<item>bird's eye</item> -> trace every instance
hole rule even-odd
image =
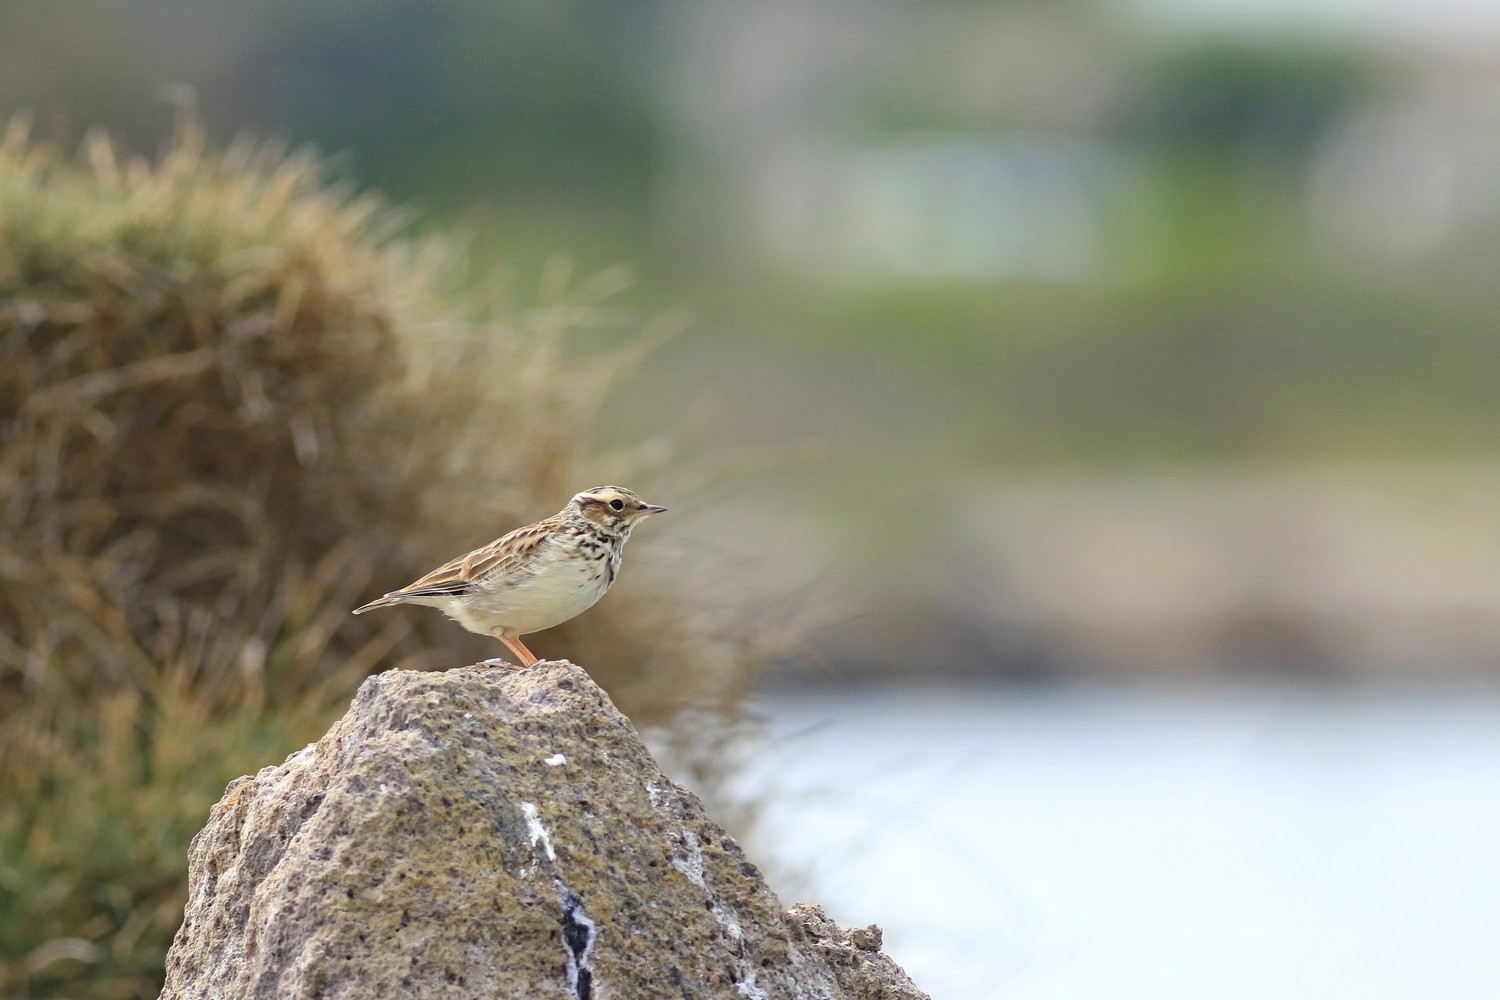
[[[624,506],[623,501],[617,498],[611,501],[609,505],[614,511],[622,511]]]

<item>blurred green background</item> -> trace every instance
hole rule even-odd
[[[1024,676],[1225,666],[1351,673],[1476,669],[1500,644],[1489,610],[1500,593],[1487,491],[1500,434],[1500,364],[1496,364],[1500,183],[1494,38],[1455,15],[1370,17],[1335,5],[1299,14],[1226,3],[941,3],[921,5],[347,1],[304,6],[185,2],[13,4],[0,11],[0,102],[65,139],[99,123],[140,151],[159,149],[184,91],[215,138],[267,134],[338,155],[345,177],[416,206],[422,227],[466,226],[481,234],[479,272],[529,288],[545,259],[566,254],[583,273],[624,261],[639,273],[629,301],[649,311],[686,306],[694,322],[620,399],[612,432],[738,456],[762,473],[731,485],[694,524],[701,536],[800,575],[829,611],[807,662],[818,675],[896,669],[935,649],[948,669]],[[1203,523],[1137,512],[1116,493],[1160,488],[1183,500]],[[1174,529],[1185,526],[1221,584],[1211,597],[1171,553]],[[1088,549],[1135,565],[1115,586],[1089,581]],[[1353,633],[1400,632],[1399,648],[1372,659]],[[1277,553],[1253,541],[1270,521],[1301,540]],[[1345,502],[1365,497],[1325,526],[1318,510]],[[1045,571],[1019,549],[1057,550]]]
[[[338,155],[346,177],[416,206],[423,226],[472,226],[489,256],[476,270],[527,286],[547,258],[563,253],[585,272],[625,260],[639,271],[631,302],[650,310],[687,306],[695,321],[621,400],[612,428],[626,438],[660,435],[777,471],[735,484],[695,526],[705,537],[803,574],[830,610],[812,658],[819,673],[894,669],[935,648],[950,669],[1031,676],[1097,669],[1199,669],[1208,664],[1357,673],[1414,669],[1406,649],[1372,664],[1348,633],[1382,628],[1422,634],[1445,671],[1487,663],[1500,637],[1490,622],[1500,576],[1465,548],[1493,552],[1494,517],[1468,490],[1487,489],[1500,432],[1497,350],[1500,171],[1494,38],[1439,17],[1374,21],[1335,5],[1302,15],[1223,4],[1024,3],[840,4],[346,2],[301,6],[184,2],[13,4],[0,11],[0,101],[63,138],[102,123],[138,151],[160,148],[184,86],[213,137],[267,133]],[[1197,512],[1226,592],[1206,602],[1196,576],[1174,563],[1166,525],[1123,508],[1114,490],[1148,489],[1162,478]],[[1146,610],[1086,579],[1085,557],[1059,559],[1043,574],[1017,548],[1118,550],[1154,594]],[[1277,553],[1235,543],[1270,519],[1294,536],[1324,536],[1315,506],[1371,492],[1336,528],[1351,537]],[[1058,517],[1055,496],[1090,506],[1084,529]],[[1428,593],[1414,578],[1448,578],[1445,594]],[[1368,553],[1366,535],[1398,551]]]
[[[784,617],[807,637],[773,675],[788,688],[914,678],[993,681],[1300,679],[1398,687],[1493,680],[1500,632],[1500,14],[1465,4],[1256,4],[1243,0],[1100,0],[924,3],[493,0],[340,0],[297,6],[202,0],[63,2],[0,5],[0,115],[28,114],[36,132],[71,148],[95,125],[146,156],[164,148],[184,105],[218,144],[252,133],[332,155],[339,178],[411,206],[414,229],[473,233],[472,282],[537,303],[548,261],[565,256],[581,275],[628,263],[636,281],[614,304],[644,315],[686,312],[688,330],[655,353],[593,423],[598,438],[666,469],[681,457],[693,504],[667,497],[675,539],[718,553],[779,597],[745,614]]]

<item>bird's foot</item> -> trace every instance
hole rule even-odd
[[[493,667],[508,669],[517,669],[516,665],[503,658],[496,657],[481,661],[479,665]]]

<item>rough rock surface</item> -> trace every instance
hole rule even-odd
[[[566,662],[545,662],[524,670],[474,666],[442,673],[388,672],[365,681],[347,714],[317,743],[230,786],[190,848],[190,893],[183,923],[168,957],[164,998],[599,998],[793,998],[914,1000],[924,995],[880,949],[878,927],[844,932],[816,907],[783,908],[736,843],[708,818],[694,795],[664,777],[632,726],[582,670]]]

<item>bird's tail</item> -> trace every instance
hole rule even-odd
[[[407,597],[399,592],[392,592],[364,605],[354,609],[352,613],[357,615],[372,610],[396,605],[404,602]]]

